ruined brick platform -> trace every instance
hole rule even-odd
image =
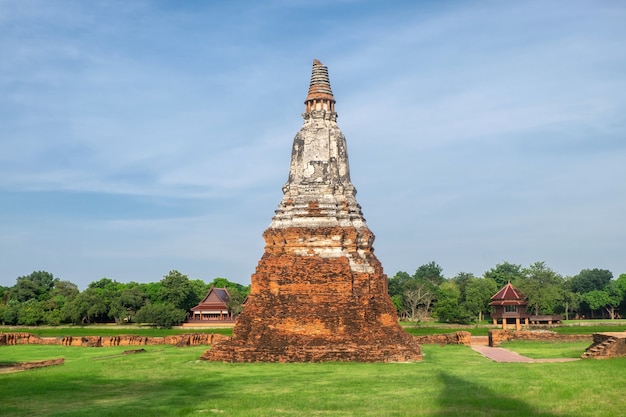
[[[387,292],[387,279],[373,249],[374,236],[367,226],[356,198],[356,190],[350,179],[346,141],[336,122],[335,101],[331,90],[326,67],[316,60],[313,65],[310,88],[305,104],[304,125],[294,138],[288,182],[283,186],[283,196],[270,226],[264,233],[265,248],[251,281],[251,292],[233,330],[233,337],[216,344],[201,357],[208,360],[234,362],[295,362],[350,361],[374,362],[422,360],[421,348],[414,338],[399,327],[396,311]]]
[[[356,272],[352,270],[347,257],[325,258],[314,256],[294,256],[286,246],[279,250],[273,244],[262,258],[252,279],[254,284],[243,313],[239,317],[233,331],[233,337],[220,343],[204,354],[203,359],[236,362],[278,362],[361,361],[365,362],[408,361],[421,359],[421,350],[414,338],[402,330],[398,324],[395,308],[387,295],[386,280],[380,264],[372,254],[368,255],[368,265],[376,265],[373,272]],[[299,231],[304,241],[307,237],[305,231],[287,230],[290,236],[295,237]],[[275,233],[269,233],[274,239]]]
[[[605,359],[621,357],[626,357],[626,332],[601,332],[593,334],[593,342],[581,356],[583,359],[587,359],[591,358],[596,359]]]

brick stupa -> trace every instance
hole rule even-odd
[[[401,362],[422,360],[421,347],[399,326],[396,310],[387,292],[387,279],[372,247],[374,236],[367,226],[356,198],[356,190],[351,182],[345,138],[336,122],[335,102],[329,81],[327,68],[315,59],[313,66],[310,86],[305,104],[304,125],[294,138],[289,176],[283,188],[284,196],[269,227],[263,234],[266,243],[263,255],[251,279],[251,291],[243,311],[237,320],[231,338],[215,345],[203,355],[202,359],[231,362],[315,362],[324,361]]]

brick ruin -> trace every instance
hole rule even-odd
[[[346,141],[337,124],[337,115],[326,66],[314,60],[309,91],[305,102],[304,125],[294,138],[288,179],[283,188],[283,197],[269,227],[263,234],[265,245],[264,253],[251,279],[251,291],[244,308],[235,325],[232,338],[216,344],[201,357],[208,360],[234,362],[311,362],[326,361],[401,362],[422,360],[420,345],[399,326],[396,310],[387,292],[387,279],[373,249],[374,236],[367,226],[356,198],[356,190],[350,180]]]
[[[590,334],[562,334],[551,331],[544,330],[540,331],[528,331],[524,330],[518,331],[493,329],[495,330],[489,330],[488,337],[490,347],[498,347],[502,342],[516,340],[539,341],[569,342],[580,341],[591,341],[592,337]]]
[[[593,342],[581,356],[584,359],[592,358],[595,359],[605,359],[621,357],[626,357],[626,332],[602,332],[593,334]]]
[[[204,333],[192,333],[159,337],[129,335],[107,336],[73,336],[51,337],[41,337],[28,333],[0,333],[0,346],[7,345],[19,345],[23,344],[46,345],[93,347],[134,346],[163,345],[171,345],[179,347],[201,345],[209,345],[214,344],[229,337],[220,334]]]

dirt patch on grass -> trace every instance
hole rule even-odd
[[[59,359],[54,359],[38,361],[21,362],[9,363],[0,364],[0,373],[7,373],[18,372],[38,368],[51,366],[60,365],[64,364],[64,358],[57,358]]]

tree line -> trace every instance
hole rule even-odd
[[[441,267],[434,261],[419,267],[413,275],[400,271],[388,280],[389,293],[402,319],[416,322],[433,318],[442,322],[465,323],[480,322],[490,311],[489,303],[492,296],[509,282],[525,295],[528,305],[528,311],[533,315],[562,314],[566,319],[577,318],[620,318],[622,313],[626,313],[626,272],[614,280],[612,272],[604,269],[583,269],[577,275],[564,277],[550,268],[543,262],[535,262],[527,267],[507,262],[499,264],[484,273],[480,278],[470,273],[461,272],[452,278],[445,278]]]
[[[163,327],[170,327],[185,320],[189,311],[202,300],[211,287],[227,288],[231,298],[228,304],[229,310],[236,315],[241,309],[242,302],[249,291],[249,287],[232,282],[225,278],[216,278],[208,284],[198,279],[193,279],[173,269],[160,282],[142,283],[133,282],[123,283],[107,278],[92,282],[83,292],[74,283],[56,278],[51,273],[44,271],[36,271],[26,276],[18,277],[14,287],[0,287],[0,323],[7,325],[43,325],[106,323],[151,323]]]
[[[490,312],[489,299],[509,281],[526,296],[531,314],[562,314],[567,318],[617,318],[626,313],[626,273],[615,279],[610,271],[603,269],[583,269],[576,276],[564,277],[551,269],[543,262],[537,262],[526,267],[506,262],[498,264],[479,277],[463,272],[451,278],[444,277],[442,268],[434,261],[419,267],[412,276],[401,270],[388,280],[388,291],[401,319],[416,322],[433,319],[451,323],[464,323],[481,322]],[[75,283],[57,278],[47,271],[36,271],[26,276],[18,277],[15,285],[11,287],[0,286],[0,323],[7,325],[43,325],[106,323],[150,323],[163,327],[169,327],[184,321],[192,308],[200,302],[211,287],[227,288],[231,297],[228,307],[232,315],[237,315],[242,309],[242,304],[250,288],[221,277],[207,283],[172,270],[158,282],[142,283],[133,282],[121,283],[106,277],[91,283],[81,292]]]

